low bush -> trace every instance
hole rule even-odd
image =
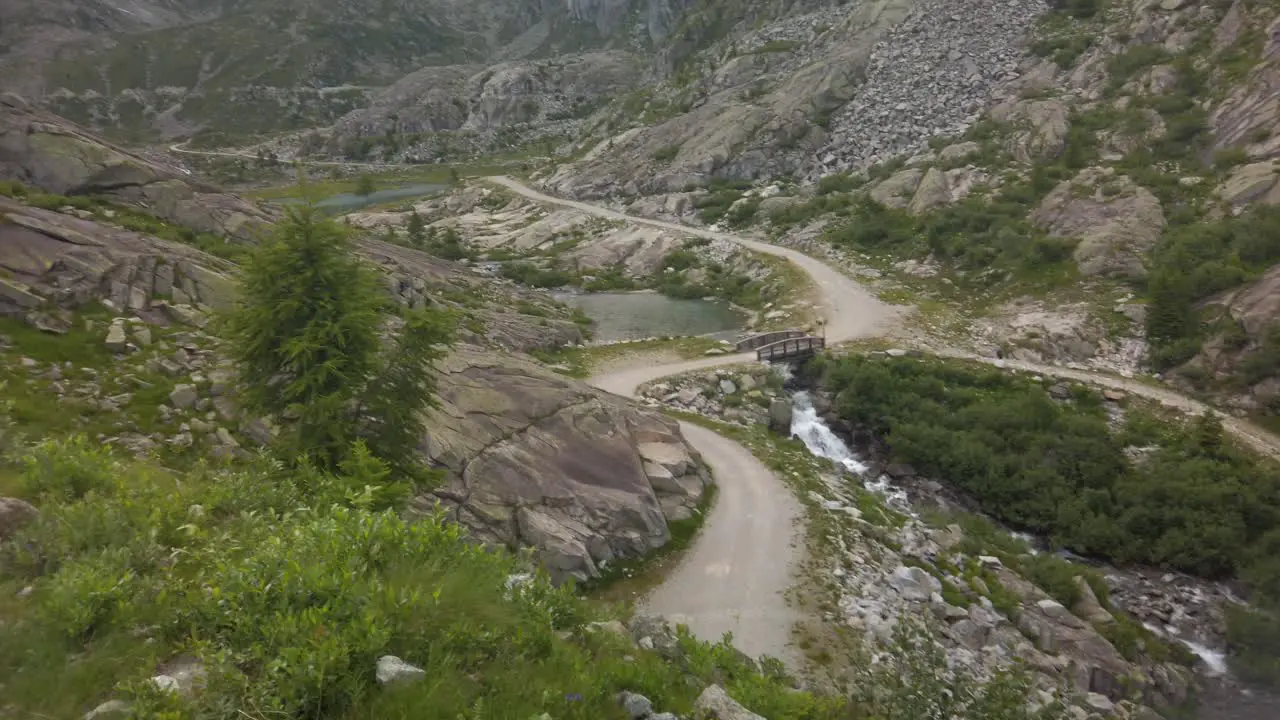
[[[895,459],[909,464],[927,475],[946,479],[981,503],[985,512],[1017,528],[1038,534],[1080,553],[1174,568],[1210,577],[1234,576],[1248,561],[1239,551],[1255,546],[1280,518],[1280,468],[1241,452],[1224,440],[1221,425],[1208,416],[1186,426],[1131,422],[1125,433],[1112,433],[1099,402],[1056,403],[1040,386],[993,369],[977,369],[953,363],[891,359],[885,361],[853,357],[831,365],[827,382],[837,394],[840,415],[886,440]],[[1122,451],[1127,444],[1154,446],[1141,465],[1130,461]],[[1058,576],[1050,574],[1041,579],[1070,593]]]

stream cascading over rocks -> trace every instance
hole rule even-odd
[[[918,519],[919,515],[911,505],[906,491],[891,484],[889,476],[882,474],[874,478],[867,475],[869,467],[852,450],[820,417],[809,391],[799,390],[792,393],[793,410],[790,431],[792,437],[800,440],[813,455],[828,459],[858,478],[864,488],[881,496],[890,507]],[[1144,622],[1146,628],[1159,636],[1180,642],[1202,660],[1207,676],[1222,677],[1228,675],[1226,656],[1224,652],[1197,641],[1179,636],[1177,628],[1163,628]],[[1027,542],[1030,552],[1037,553],[1039,547],[1044,547],[1043,539],[1023,533],[1010,533]],[[790,380],[789,373],[783,370],[784,379]],[[1108,572],[1119,572],[1109,567]]]

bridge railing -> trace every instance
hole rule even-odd
[[[807,336],[803,337],[785,339],[757,348],[757,357],[758,361],[767,361],[782,360],[803,357],[815,354],[825,348],[825,339],[821,337]]]
[[[736,344],[736,352],[744,352],[752,350],[784,340],[809,336],[808,333],[798,330],[785,330],[759,334],[743,339]]]

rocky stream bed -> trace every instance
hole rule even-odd
[[[812,498],[826,511],[863,529],[844,533],[838,555],[830,558],[830,579],[839,585],[841,620],[886,643],[898,618],[928,615],[937,620],[949,660],[984,672],[1019,658],[1037,673],[1040,691],[1048,692],[1047,678],[1065,681],[1083,695],[1080,717],[1155,717],[1141,713],[1153,709],[1164,717],[1183,699],[1195,696],[1197,719],[1238,720],[1280,717],[1280,699],[1265,691],[1245,687],[1230,674],[1226,663],[1225,607],[1242,601],[1230,585],[1151,568],[1117,567],[1049,548],[1044,540],[1011,532],[1028,543],[1027,553],[1055,552],[1068,561],[1096,570],[1106,579],[1110,611],[1088,590],[1078,604],[1067,609],[994,557],[965,557],[954,549],[964,535],[959,526],[931,527],[922,517],[929,510],[973,511],[975,506],[934,479],[920,477],[911,468],[885,461],[875,440],[851,427],[832,411],[831,400],[815,389],[802,387],[783,369],[752,365],[689,373],[640,388],[649,402],[746,426],[766,423],[776,432],[800,440],[813,455],[832,461],[821,496]],[[1115,611],[1122,611],[1160,638],[1180,645],[1196,657],[1190,671],[1173,663],[1123,659],[1096,628],[1115,621]],[[1005,615],[980,591],[966,609],[950,590],[978,586],[986,576],[1018,595],[1017,611]],[[896,516],[881,529],[866,533],[867,505],[858,499],[860,491],[871,491]],[[1143,677],[1142,706],[1129,706],[1119,687],[1132,677]],[[935,576],[933,568],[963,566],[968,561],[980,570],[977,584],[959,571]],[[1123,413],[1114,394],[1108,403],[1111,415]]]

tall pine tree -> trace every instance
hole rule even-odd
[[[258,250],[243,270],[241,299],[228,318],[227,328],[234,360],[238,364],[245,405],[252,412],[271,416],[283,424],[291,451],[322,469],[334,469],[349,455],[356,440],[364,439],[372,452],[394,469],[407,473],[416,463],[414,452],[423,431],[421,413],[432,400],[431,363],[445,351],[440,346],[450,340],[449,318],[434,312],[411,316],[402,334],[385,344],[381,337],[395,311],[376,273],[354,255],[346,232],[337,223],[319,218],[311,207],[290,210],[271,241]]]

